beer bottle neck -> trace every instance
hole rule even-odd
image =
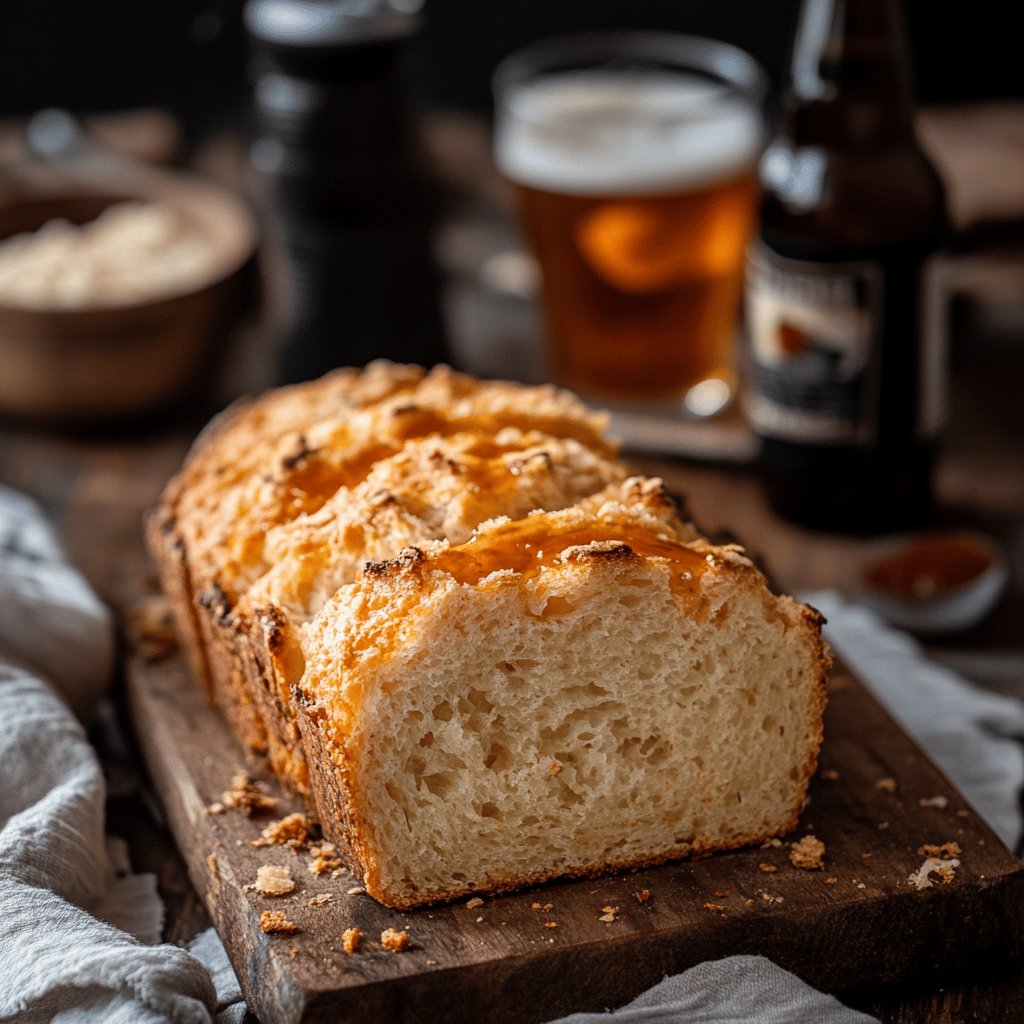
[[[802,121],[811,132],[827,122],[826,137],[854,148],[899,144],[913,139],[913,85],[906,34],[899,0],[804,0],[794,51],[787,111],[798,134]]]

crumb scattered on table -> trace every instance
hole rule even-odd
[[[620,908],[607,905],[602,908],[602,916],[599,917],[599,920],[606,923],[612,923],[617,919],[616,916],[619,909]]]
[[[813,835],[808,835],[792,845],[789,856],[790,861],[794,867],[803,870],[821,870],[824,866],[825,844]]]
[[[162,594],[148,596],[132,604],[127,610],[127,626],[133,648],[148,662],[159,661],[173,653],[179,647],[170,605],[166,598]]]
[[[342,945],[343,951],[347,954],[354,953],[358,948],[361,942],[363,935],[362,931],[357,927],[351,927],[345,929],[342,934]],[[384,936],[382,934],[382,944],[384,940]]]
[[[959,843],[953,841],[940,844],[924,844],[917,849],[918,854],[931,858],[948,859],[959,857],[962,851]]]
[[[759,864],[759,870],[764,873],[774,873],[778,871],[778,867],[772,864],[764,862]]]
[[[344,864],[336,855],[336,847],[334,843],[323,842],[310,848],[309,852],[312,858],[308,866],[308,871],[315,876],[321,876],[328,873],[340,872]]]
[[[405,951],[409,945],[409,937],[407,931],[403,930],[399,931],[392,928],[387,928],[381,934],[380,942],[384,948],[393,952],[398,952]]]
[[[264,932],[270,934],[290,935],[296,933],[299,929],[297,925],[287,919],[286,915],[280,911],[266,910],[260,914],[259,927]]]
[[[876,780],[874,787],[877,792],[893,795],[896,792],[897,786],[895,779],[891,777],[884,777]]]
[[[714,902],[705,902],[703,905],[705,910],[712,912],[724,912],[726,908],[723,904]]]
[[[251,842],[252,847],[262,847],[276,845],[286,845],[294,849],[301,849],[306,843],[314,825],[307,815],[301,812],[295,812],[269,824],[262,832],[261,837]]]
[[[473,897],[466,902],[466,907],[471,910],[483,906],[484,900],[479,897]]]
[[[928,798],[922,798],[918,800],[919,806],[926,808],[945,809],[948,805],[948,798],[942,795],[938,795]]]
[[[333,893],[323,893],[311,897],[308,901],[308,905],[312,907],[320,906],[332,901],[333,897]]]
[[[928,857],[917,871],[908,876],[908,883],[919,891],[935,886],[932,877],[936,876],[942,884],[949,884],[954,880],[956,868],[961,864],[957,858],[946,858]]]
[[[277,799],[265,793],[258,784],[253,782],[247,772],[242,771],[237,773],[232,777],[231,788],[223,793],[221,799],[226,807],[238,810],[247,816],[252,816],[272,812],[277,809],[278,803]]]
[[[647,889],[643,889],[634,893],[634,896],[640,904],[647,904],[651,898],[651,892]]]
[[[347,895],[360,895],[365,894],[367,890],[364,886],[353,886],[347,890]]]
[[[840,780],[840,773],[834,769],[825,769],[820,773],[823,780],[832,782]]]
[[[558,923],[552,920],[543,922],[543,927],[551,929],[558,927]]]
[[[257,868],[257,878],[253,888],[261,895],[271,897],[281,896],[291,892],[295,889],[295,882],[291,876],[290,868],[286,866],[267,864]]]
[[[833,886],[838,883],[838,878],[835,876],[830,876],[825,879],[825,883],[828,885]]]

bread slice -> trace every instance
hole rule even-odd
[[[559,876],[585,875],[760,841],[793,829],[816,763],[829,657],[816,611],[769,592],[763,578],[737,547],[715,547],[701,539],[682,539],[665,519],[633,504],[591,501],[580,507],[488,523],[465,545],[435,543],[407,549],[396,559],[368,564],[358,582],[340,589],[302,631],[305,672],[298,687],[300,722],[321,822],[375,898],[398,909],[475,892],[507,890]]]

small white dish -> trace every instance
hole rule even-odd
[[[858,581],[860,599],[894,625],[924,635],[956,632],[968,629],[982,621],[1000,599],[1008,579],[1007,564],[998,546],[986,536],[967,530],[946,531],[889,537],[866,546]]]

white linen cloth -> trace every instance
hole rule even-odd
[[[123,845],[104,839],[103,827],[104,782],[100,766],[83,727],[106,688],[112,664],[112,628],[107,611],[64,557],[34,504],[0,486],[0,1022],[188,1024],[240,1024],[247,1017],[239,986],[213,929],[196,938],[188,952],[158,942],[162,921],[153,878],[128,874]],[[885,628],[873,615],[843,602],[836,594],[807,595],[831,620],[827,631],[834,644],[1007,843],[1016,844],[1022,828],[1016,798],[1024,777],[1024,759],[1013,737],[1024,735],[1024,708],[1017,701],[975,690],[944,669],[926,663],[912,640]],[[738,956],[699,965],[664,981],[613,1014],[575,1014],[558,1024],[742,1024],[858,1024],[874,1020],[815,990],[763,957]]]
[[[208,972],[176,946],[148,944],[158,940],[162,923],[152,877],[117,876],[125,865],[121,849],[107,846],[103,831],[105,788],[100,764],[83,728],[108,684],[113,661],[111,617],[79,574],[63,560],[58,544],[33,503],[0,486],[0,1021],[129,1024],[208,1024],[216,996]]]

